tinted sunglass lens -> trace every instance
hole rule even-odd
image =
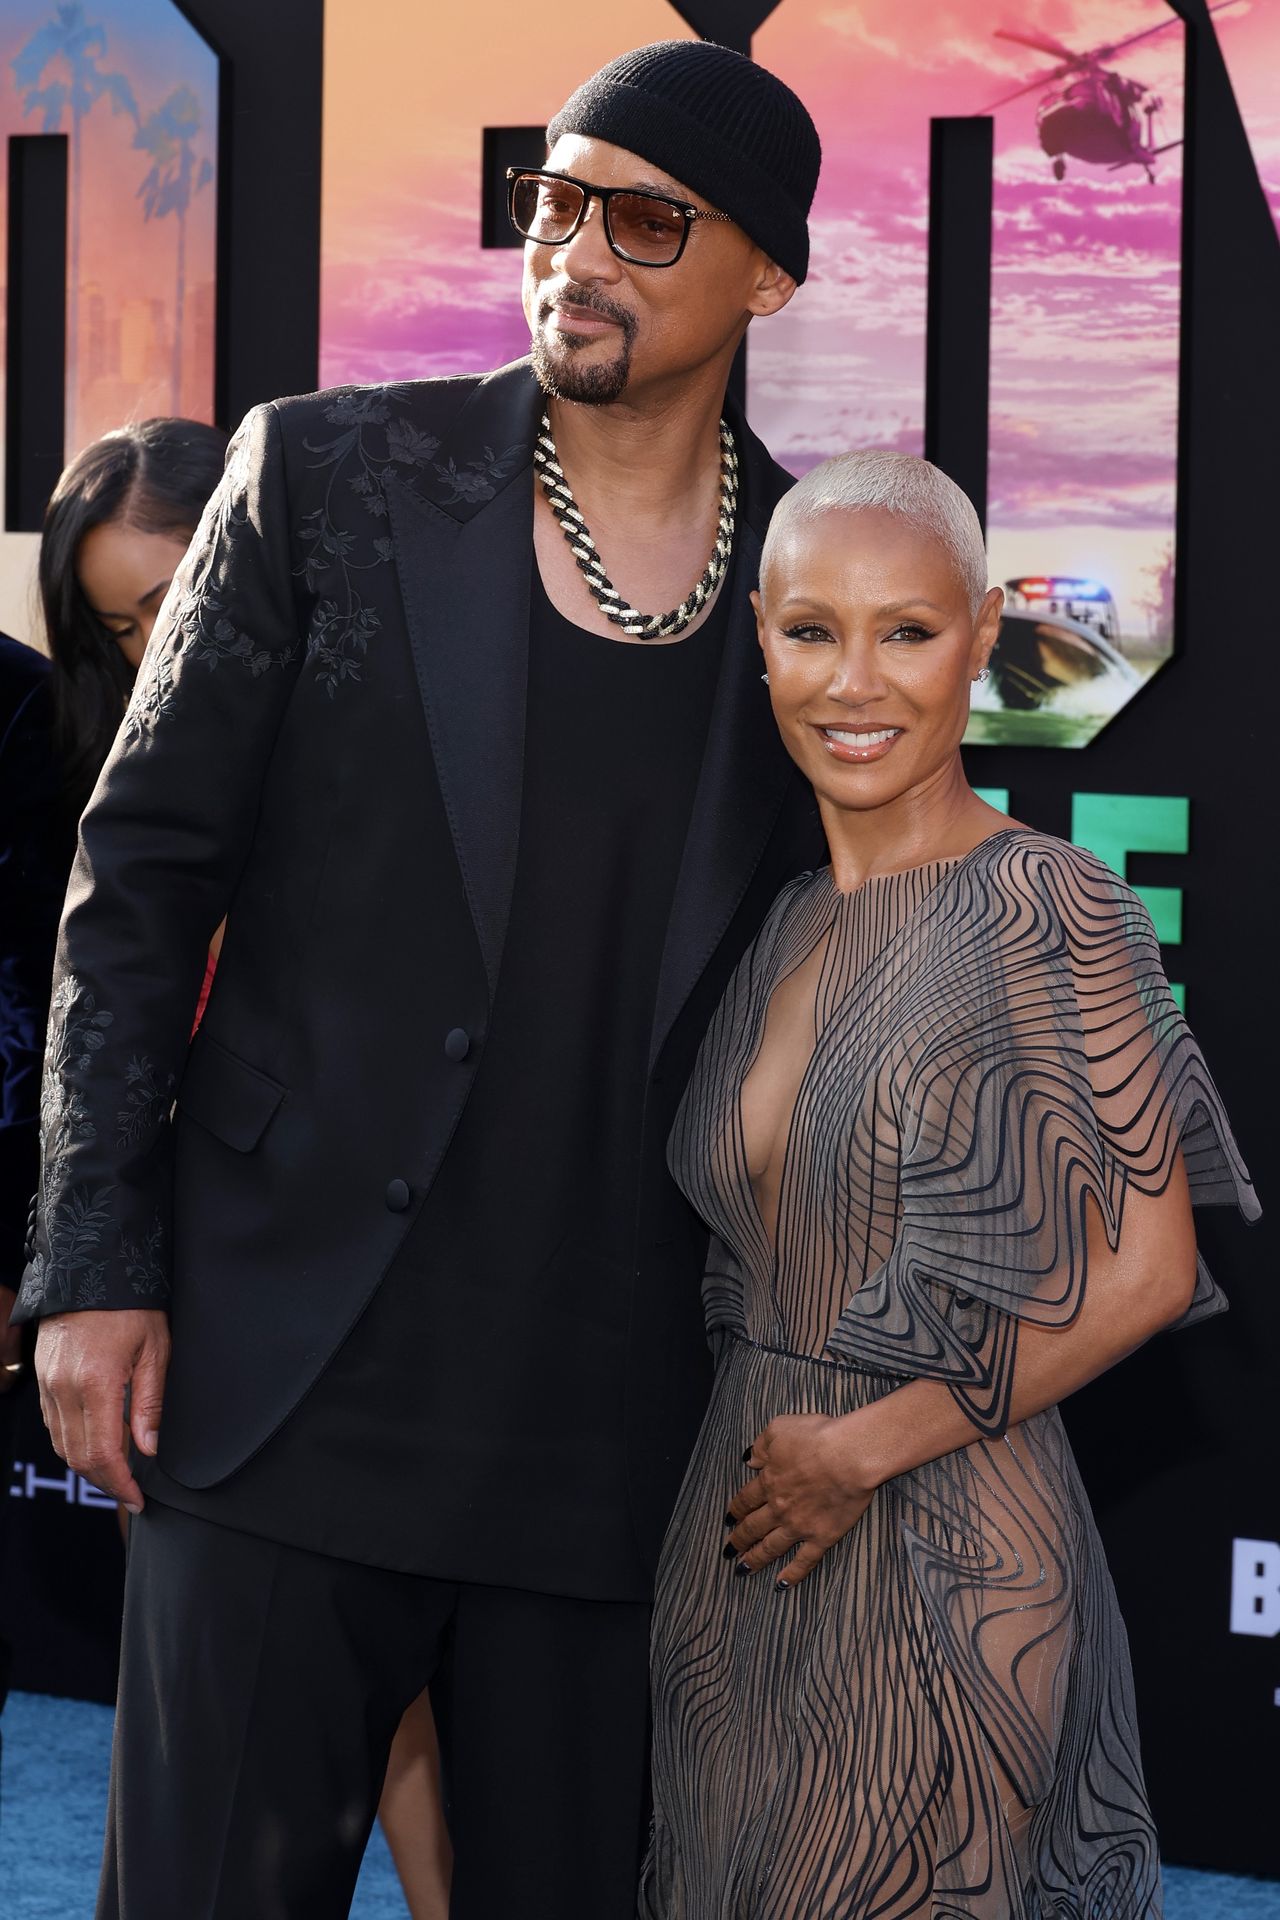
[[[583,196],[581,189],[566,182],[532,175],[517,176],[513,184],[511,204],[514,222],[520,232],[537,242],[553,243],[567,238],[582,210]]]
[[[657,265],[671,264],[679,254],[686,223],[684,217],[667,203],[647,195],[619,194],[612,198],[609,209],[609,221],[613,242],[628,256],[640,262]]]

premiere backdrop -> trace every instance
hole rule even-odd
[[[927,450],[968,485],[989,526],[993,579],[1010,584],[1002,670],[971,728],[970,775],[1021,818],[1089,845],[1140,887],[1268,1203],[1276,1056],[1272,1007],[1270,721],[1280,699],[1271,558],[1280,503],[1275,450],[1280,438],[1280,5],[1278,1],[1096,0],[1019,0],[997,16],[979,0],[608,0],[564,0],[553,16],[510,0],[425,9],[411,0],[112,0],[0,0],[0,124],[8,134],[67,138],[65,456],[123,417],[177,409],[232,425],[258,399],[338,381],[388,382],[493,366],[524,351],[516,252],[500,211],[503,168],[541,158],[541,127],[581,77],[631,44],[700,32],[753,51],[804,95],[824,137],[812,278],[785,314],[751,338],[745,378],[752,422],[794,472],[851,445]],[[1073,1403],[1068,1418],[1098,1509],[1133,1640],[1148,1770],[1168,1857],[1194,1865],[1280,1874],[1274,1799],[1280,1764],[1280,1471],[1273,1412],[1280,1352],[1273,1229],[1217,1220],[1205,1240],[1234,1312],[1204,1331],[1160,1341]],[[110,1697],[121,1557],[113,1512],[51,1457],[29,1395],[12,1486],[14,1539],[0,1615],[18,1650],[17,1684]],[[34,534],[0,533],[0,625],[38,643],[29,605]],[[9,406],[9,458],[31,458]],[[947,233],[977,236],[949,254]]]

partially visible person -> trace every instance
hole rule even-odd
[[[640,1908],[646,1920],[749,1913],[752,1920],[903,1920],[924,1914],[978,1920],[1159,1920],[1159,1855],[1142,1776],[1128,1648],[1107,1564],[1056,1404],[1167,1325],[1212,1313],[1224,1303],[1196,1255],[1192,1203],[1257,1204],[1209,1073],[1166,984],[1149,915],[1124,882],[1089,853],[1007,820],[970,790],[960,756],[972,681],[984,675],[1001,615],[973,506],[935,467],[903,455],[866,452],[817,468],[782,499],[765,542],[756,612],[774,715],[787,750],[816,790],[831,862],[785,888],[725,993],[675,1123],[671,1166],[713,1233],[703,1297],[718,1364],[711,1404],[665,1545],[654,1623],[654,1835]]]
[[[228,437],[219,429],[190,419],[156,418],[121,427],[89,445],[63,471],[46,511],[39,560],[39,594],[50,658],[56,729],[68,795],[77,815],[86,803],[117,732],[160,605],[210,497],[222,476]]]
[[[0,1557],[8,1518],[15,1391],[26,1371],[22,1329],[9,1323],[22,1272],[29,1203],[37,1182],[40,1076],[57,926],[71,855],[69,824],[60,802],[60,783],[54,751],[48,663],[34,649],[0,633]],[[5,1698],[10,1668],[9,1649],[0,1642],[0,1706]]]
[[[110,432],[83,450],[63,472],[46,513],[39,563],[39,588],[50,654],[58,742],[69,804],[77,816],[87,802],[120,723],[157,616],[209,498],[221,480],[229,437],[219,428],[181,418],[154,418]],[[429,1701],[425,1694],[409,1710],[393,1747],[380,1815],[414,1920],[442,1920],[447,1910],[449,1848],[439,1796],[438,1758]],[[209,997],[223,936],[222,925],[214,933],[193,1025],[199,1026]],[[29,1178],[22,1204],[23,1219],[36,1180],[33,1129]],[[58,883],[54,928],[72,854],[69,846]],[[45,973],[45,1001],[53,958],[51,943]],[[23,1265],[17,1258],[15,1288]]]

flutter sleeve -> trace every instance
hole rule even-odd
[[[997,856],[969,863],[959,876],[940,926],[894,1089],[900,1132],[900,1230],[882,1270],[852,1295],[828,1343],[833,1354],[890,1372],[944,1379],[975,1426],[994,1435],[1006,1426],[1019,1322],[1065,1328],[1079,1314],[1088,1280],[1088,1205],[1096,1205],[1112,1248],[1119,1243],[1128,1192],[1163,1193],[1181,1151],[1194,1205],[1234,1203],[1251,1220],[1260,1211],[1219,1095],[1165,979],[1151,919],[1130,888],[1093,856],[1044,835],[1003,839]],[[1226,1303],[1200,1260],[1194,1297],[1182,1325],[1218,1310]]]

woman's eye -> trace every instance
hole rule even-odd
[[[801,624],[783,630],[786,638],[809,643],[830,641],[831,636],[828,630],[818,624]]]
[[[903,623],[885,637],[889,640],[914,644],[934,638],[932,631],[914,623]]]

